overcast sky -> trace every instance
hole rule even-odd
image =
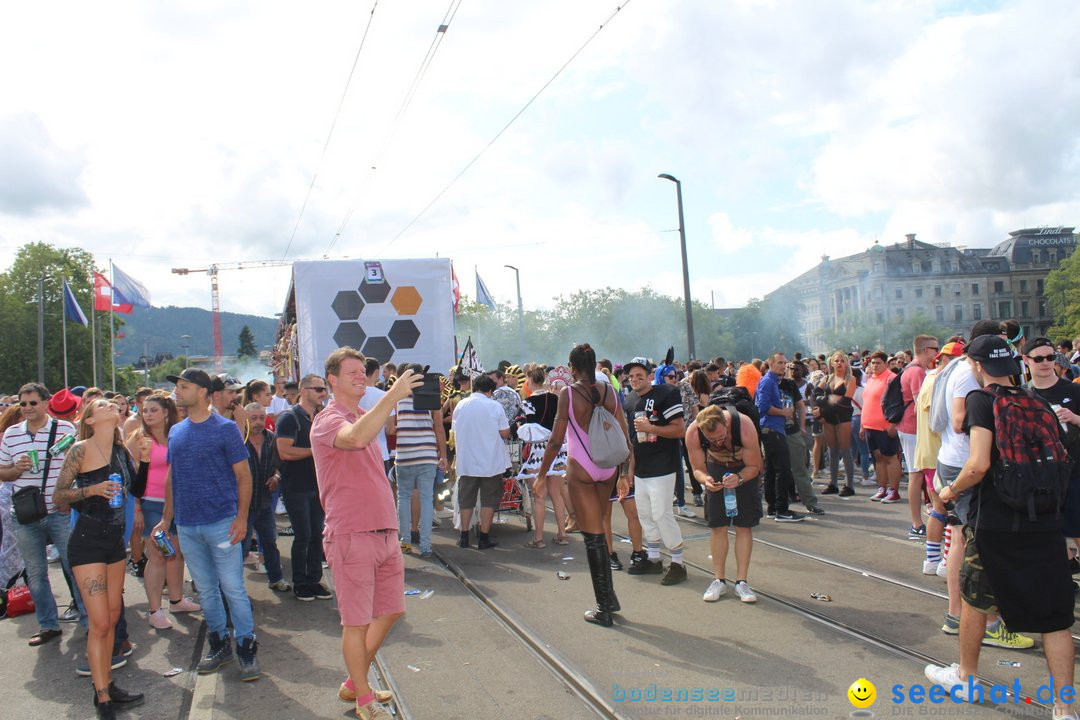
[[[8,3],[0,36],[0,267],[27,241],[84,247],[103,265],[110,259],[152,289],[154,305],[210,306],[206,276],[174,277],[169,268],[265,259],[451,257],[465,293],[474,295],[474,265],[499,302],[514,302],[514,274],[503,265],[520,266],[525,307],[547,307],[554,295],[610,285],[682,295],[675,188],[656,174],[670,173],[683,181],[692,291],[699,301],[737,307],[816,265],[822,253],[838,257],[915,232],[925,241],[989,247],[1023,226],[1080,224],[1080,3],[1071,0],[1026,2],[618,0],[626,5],[536,101],[408,231],[397,237],[615,10],[615,2],[588,0],[463,0],[402,119],[393,121],[444,16],[458,0],[389,0],[340,2],[131,2]],[[282,309],[288,269],[221,273],[222,309],[270,315]],[[371,28],[321,167],[320,156],[369,16]],[[318,168],[318,178],[289,248],[309,184]]]

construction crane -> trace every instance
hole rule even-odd
[[[229,263],[216,263],[204,268],[193,269],[185,268],[172,268],[172,274],[187,275],[194,273],[205,273],[210,277],[211,283],[212,309],[212,322],[215,368],[217,373],[223,371],[223,354],[220,311],[220,297],[218,279],[218,272],[224,270],[239,270],[286,266],[291,265],[293,261],[279,260],[267,260],[263,261],[249,261]]]

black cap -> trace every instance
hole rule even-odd
[[[177,383],[182,380],[198,385],[208,390],[211,390],[211,379],[208,373],[203,370],[193,367],[189,367],[183,371],[180,375],[170,375],[166,377],[170,382]]]
[[[1006,341],[998,335],[983,335],[974,339],[967,347],[967,356],[981,364],[985,372],[994,377],[1006,377],[1020,374],[1020,365],[1012,354],[1011,349]]]
[[[1040,336],[1033,339],[1028,342],[1025,348],[1025,354],[1030,356],[1030,352],[1040,347],[1048,347],[1056,352],[1056,347],[1052,341],[1049,338]]]

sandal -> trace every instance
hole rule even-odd
[[[576,517],[576,513],[569,513],[564,529],[564,531],[568,533],[573,532],[580,532],[577,524]]]
[[[565,546],[570,544],[569,538],[565,536],[557,536],[552,539],[555,545]]]
[[[32,636],[28,642],[29,646],[34,647],[41,646],[62,635],[62,631],[58,629],[54,630],[42,630]]]
[[[524,544],[525,547],[533,549],[542,549],[547,547],[543,540],[533,539]]]

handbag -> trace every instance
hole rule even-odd
[[[45,498],[45,490],[47,485],[52,456],[46,453],[41,487],[24,487],[12,493],[12,505],[18,522],[23,525],[33,524],[47,516],[48,510]],[[52,448],[56,437],[58,422],[53,419],[46,448]]]
[[[13,617],[34,612],[35,605],[28,586],[25,584],[27,579],[25,571],[11,579],[9,587],[3,593],[3,604],[4,616]],[[14,585],[21,578],[24,584]]]

